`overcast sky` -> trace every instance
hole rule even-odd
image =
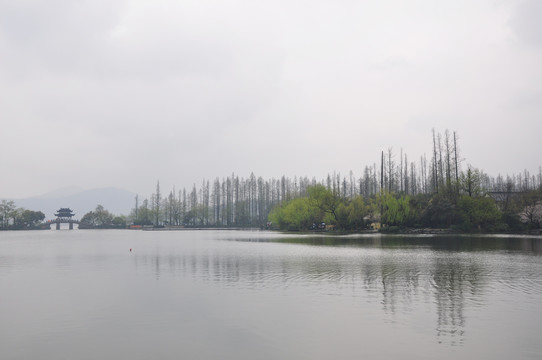
[[[265,178],[295,175],[322,178],[329,172],[362,174],[363,167],[379,161],[380,151],[392,147],[397,154],[402,147],[412,161],[431,151],[431,129],[458,131],[464,167],[469,163],[493,175],[529,170],[537,173],[542,157],[542,0],[452,0],[307,1],[105,0],[0,0],[0,198],[24,198],[71,185],[87,189],[114,186],[149,196],[159,179],[164,190],[186,187],[234,173],[246,178],[251,172]]]

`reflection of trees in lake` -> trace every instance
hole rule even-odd
[[[429,263],[426,259],[406,261],[404,257],[397,259],[391,258],[385,259],[379,264],[366,264],[361,272],[367,292],[380,293],[383,310],[393,315],[412,311],[413,307],[422,304],[436,307],[437,324],[435,330],[440,343],[448,339],[451,345],[460,345],[464,339],[467,305],[475,304],[482,295],[483,287],[482,277],[483,277],[482,265],[476,263],[476,258],[464,257],[457,253],[453,253],[448,256],[438,257]]]
[[[390,259],[386,259],[380,266],[380,276],[378,279],[382,285],[381,289],[383,310],[393,313],[397,312],[397,306],[401,306],[401,311],[408,312],[412,310],[412,306],[418,296],[418,292],[420,285],[420,269],[416,266],[412,264],[399,263]]]
[[[436,330],[440,343],[444,337],[449,337],[452,345],[461,344],[464,336],[465,320],[465,305],[468,300],[476,298],[481,290],[480,278],[481,274],[481,269],[472,261],[468,263],[464,263],[459,256],[450,256],[446,257],[439,257],[435,259],[431,273],[431,283],[433,287],[437,310],[437,326]]]
[[[399,316],[429,308],[434,309],[436,317],[435,331],[439,342],[448,342],[452,345],[460,345],[464,337],[467,307],[476,303],[482,294],[483,286],[483,264],[478,264],[472,253],[460,252],[422,252],[418,250],[388,250],[383,252],[379,250],[360,252],[353,256],[341,251],[312,256],[301,254],[280,256],[274,255],[224,253],[212,250],[195,253],[148,256],[136,256],[136,266],[151,269],[156,277],[167,275],[210,282],[221,286],[248,289],[280,288],[302,290],[315,296],[341,295],[354,296],[364,303],[379,303],[384,313],[391,315],[394,319]]]
[[[528,252],[539,253],[541,253],[542,251],[542,242],[532,238],[523,238],[518,240],[521,250]]]

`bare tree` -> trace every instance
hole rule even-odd
[[[433,139],[433,173],[434,191],[438,194],[439,190],[438,185],[439,187],[438,176],[438,171],[437,150],[437,146],[435,134],[435,130],[433,127],[432,131]]]

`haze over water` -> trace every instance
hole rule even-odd
[[[3,359],[150,359],[330,359],[389,358],[426,359],[490,358],[495,359],[532,359],[542,357],[539,335],[542,318],[542,238],[476,237],[463,236],[458,238],[385,236],[317,237],[284,235],[267,232],[233,231],[183,231],[169,232],[60,230],[62,231],[0,232],[0,347]]]

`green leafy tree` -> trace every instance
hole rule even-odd
[[[104,227],[111,226],[113,221],[113,215],[106,210],[104,208],[102,205],[98,205],[95,210],[87,213],[81,218],[81,223],[88,226],[97,227]]]
[[[340,228],[345,228],[346,224],[343,217],[339,216],[337,211],[341,203],[341,200],[338,195],[333,193],[333,192],[322,185],[316,185],[308,188],[307,191],[309,196],[309,200],[311,205],[323,212],[331,215],[334,223]]]
[[[520,202],[520,218],[523,222],[527,224],[529,228],[539,228],[542,222],[542,190],[533,190],[525,193],[521,195]]]
[[[376,198],[368,198],[366,202],[365,208],[367,212],[366,216],[370,222],[373,222],[380,221],[380,207],[379,203]]]
[[[410,203],[410,196],[402,196],[396,197],[391,194],[387,192],[380,196],[380,201],[382,205],[382,215],[381,213],[382,224],[389,226],[406,226],[410,224],[414,216],[414,212],[411,210]]]
[[[456,218],[456,205],[451,200],[444,196],[436,195],[429,201],[427,207],[423,211],[421,218],[421,222],[425,225],[431,227],[450,227],[454,222]]]
[[[108,211],[101,205],[98,205],[95,210],[94,212],[96,217],[96,223],[98,226],[107,225],[111,225],[113,220],[113,215]]]
[[[323,215],[319,209],[313,206],[313,204],[306,198],[297,198],[289,201],[285,204],[272,210],[269,216],[269,220],[277,224],[281,229],[298,230],[306,230],[310,228],[312,224],[321,222],[323,218]]]
[[[0,216],[2,229],[6,229],[8,228],[10,223],[10,219],[12,219],[16,209],[15,204],[13,201],[2,200],[0,204]]]
[[[42,222],[45,218],[45,217],[44,213],[40,211],[24,210],[21,213],[20,218],[20,222],[23,227],[31,227],[36,226]]]
[[[336,214],[339,219],[341,224],[344,224],[344,228],[348,230],[357,230],[365,228],[365,218],[369,213],[368,209],[363,200],[363,196],[356,196],[350,201],[345,201],[341,202],[337,208]]]
[[[148,199],[144,199],[141,206],[137,208],[137,212],[135,209],[132,211],[132,215],[133,223],[136,225],[152,225],[153,213],[149,207],[149,203]]]
[[[411,197],[410,200],[410,205],[412,213],[414,225],[416,227],[421,227],[424,222],[424,213],[426,209],[429,205],[432,199],[431,195],[427,194],[418,194]]]
[[[90,226],[96,226],[96,217],[93,211],[87,212],[89,213],[84,214],[80,221],[82,224]]]
[[[127,222],[126,217],[124,216],[117,216],[112,219],[112,225],[116,227],[125,227]]]
[[[501,214],[492,198],[479,196],[477,197],[463,196],[458,200],[457,208],[462,219],[462,227],[467,230],[474,228],[490,230],[498,223],[501,218]]]
[[[196,222],[196,209],[192,209],[190,210],[185,212],[185,214],[183,220],[184,223],[190,226],[195,226]]]
[[[37,211],[27,210],[23,208],[16,208],[14,201],[9,201],[3,200],[0,204],[0,229],[19,229],[28,228],[36,226],[40,223],[45,219],[45,215],[41,211]]]

